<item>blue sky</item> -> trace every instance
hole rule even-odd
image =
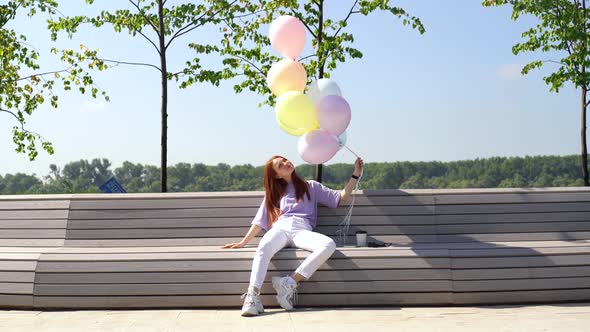
[[[348,145],[368,162],[419,161],[447,161],[502,156],[557,155],[577,154],[580,149],[579,91],[568,85],[559,94],[551,93],[541,78],[552,70],[551,66],[523,77],[519,74],[521,66],[535,59],[559,59],[556,54],[531,54],[514,56],[510,48],[521,39],[520,34],[535,22],[531,17],[515,22],[510,20],[511,8],[483,8],[480,0],[463,0],[450,2],[406,0],[395,2],[421,19],[427,30],[424,36],[405,26],[391,15],[380,13],[370,17],[352,16],[348,29],[355,34],[355,46],[365,54],[363,58],[341,64],[332,74],[352,108],[352,120],[348,130]],[[123,161],[159,165],[160,151],[160,93],[159,72],[146,67],[120,66],[94,75],[95,80],[112,98],[108,103],[75,93],[60,93],[60,108],[41,107],[28,122],[29,129],[40,133],[55,144],[56,153],[50,156],[43,152],[31,163],[25,155],[15,153],[11,135],[12,119],[7,115],[0,117],[0,174],[21,172],[48,175],[50,164],[62,165],[79,159],[108,158],[117,168]],[[261,165],[273,154],[282,154],[298,164],[303,163],[296,151],[297,138],[279,130],[272,108],[257,106],[262,97],[252,93],[235,94],[230,81],[218,87],[195,85],[186,90],[178,89],[172,82],[169,100],[169,166],[179,162],[214,164],[220,163]],[[81,43],[92,49],[99,48],[104,58],[159,63],[154,49],[142,39],[112,32],[107,27],[100,30],[84,28],[71,41],[63,36],[55,43],[51,43],[42,16],[31,19],[22,17],[11,26],[28,36],[28,41],[41,51],[43,69],[62,67],[49,53],[50,47],[75,48]],[[214,38],[217,28],[206,28],[186,36],[171,50],[170,65],[174,71],[193,54],[185,47],[189,42]],[[352,0],[330,0],[326,11],[330,17],[344,16]],[[79,4],[60,7],[65,14],[93,13],[101,4],[89,7]],[[342,149],[329,163],[354,162],[354,155]]]

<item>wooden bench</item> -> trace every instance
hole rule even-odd
[[[428,305],[585,301],[590,300],[590,188],[544,188],[535,189],[382,190],[358,192],[349,234],[359,230],[368,231],[369,241],[393,243],[390,247],[374,248],[338,247],[334,254],[309,281],[302,284],[299,290],[300,306]],[[199,193],[0,196],[0,307],[49,309],[68,308],[110,308],[241,307],[240,296],[247,287],[252,260],[259,237],[247,248],[232,250],[219,249],[222,244],[239,240],[246,232],[262,198],[261,192],[233,192],[229,193]],[[267,278],[293,271],[309,253],[296,249],[283,249],[271,262]],[[319,231],[334,237],[347,207],[335,209],[320,208]],[[267,283],[262,290],[262,301],[267,306],[276,306],[273,289]],[[352,235],[347,243],[355,243]]]

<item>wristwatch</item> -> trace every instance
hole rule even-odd
[[[359,179],[359,177],[353,174],[352,173],[351,178],[353,178],[357,180]]]

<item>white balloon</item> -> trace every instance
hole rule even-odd
[[[324,97],[329,95],[333,95],[342,96],[340,88],[334,80],[325,78],[323,78],[318,80],[314,80],[310,85],[308,89],[307,94],[314,104],[318,104],[320,100]]]
[[[344,147],[346,145],[347,139],[347,135],[346,131],[337,137],[338,139],[340,148]]]

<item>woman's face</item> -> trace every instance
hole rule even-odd
[[[275,158],[272,163],[274,165],[272,166],[276,173],[279,178],[282,178],[287,177],[292,174],[294,170],[294,166],[293,165],[288,159],[284,158]]]

